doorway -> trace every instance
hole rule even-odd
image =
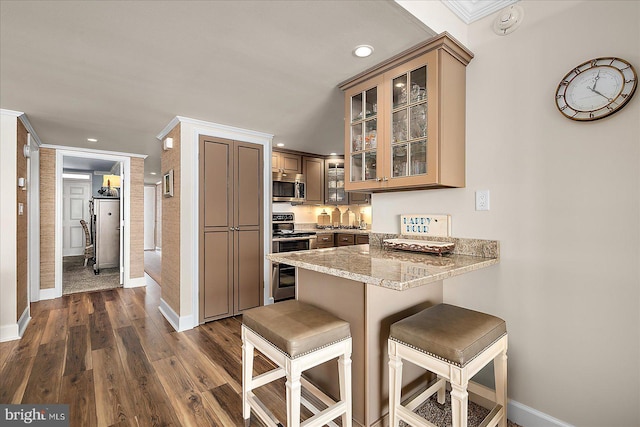
[[[58,213],[56,221],[61,236],[58,254],[56,274],[60,276],[60,295],[122,287],[125,266],[122,260],[124,240],[120,232],[123,206],[125,199],[123,172],[125,160],[119,156],[103,155],[96,153],[74,152],[63,152],[57,167],[57,181],[62,183],[57,199],[57,207]],[[110,224],[109,231],[100,233],[101,226],[97,211],[100,204],[109,207],[109,219],[115,218],[116,223]],[[104,263],[104,246],[111,246],[108,264]],[[118,186],[106,187],[103,180],[109,182],[122,181]],[[101,260],[103,268],[97,269]],[[58,288],[58,277],[56,277],[56,288]]]

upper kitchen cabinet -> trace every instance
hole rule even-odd
[[[277,151],[272,151],[272,172],[285,173],[302,174],[302,156],[297,154],[285,152]]]
[[[345,94],[345,166],[345,187],[347,191],[387,191],[426,188],[465,187],[465,80],[466,66],[473,57],[472,53],[447,34],[443,33],[339,85]]]
[[[344,159],[331,158],[325,160],[325,180],[326,184],[325,193],[325,203],[331,205],[345,205],[349,204],[348,195],[345,189],[345,176]]]
[[[345,162],[343,157],[338,158],[331,158],[325,159],[325,204],[334,205],[365,204],[370,204],[370,194],[362,193],[347,192],[345,182]]]
[[[324,178],[325,174],[324,162],[325,162],[323,158],[303,156],[302,158],[303,168],[303,174],[305,175],[306,187],[306,198],[305,203],[310,204],[324,204],[325,182]]]

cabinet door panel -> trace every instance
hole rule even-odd
[[[282,153],[282,168],[286,172],[301,173],[302,169],[301,160],[301,156],[286,153]]]
[[[263,290],[262,248],[261,235],[260,230],[248,230],[235,232],[237,241],[236,250],[236,283],[234,287],[236,291],[234,312],[236,313],[261,305],[261,298]]]
[[[203,256],[204,262],[201,268],[204,268],[204,278],[201,307],[203,307],[203,318],[208,319],[232,314],[232,302],[231,285],[232,263],[230,257],[232,253],[231,240],[231,232],[227,231],[221,231],[217,232],[208,232],[204,233],[204,252]]]
[[[303,170],[306,181],[306,203],[315,203],[320,204],[324,203],[324,160],[319,158],[309,157],[303,157]]]
[[[262,219],[262,196],[263,192],[262,169],[262,147],[255,145],[246,145],[238,143],[236,147],[236,169],[235,174],[236,214],[235,225],[240,228],[248,226],[260,226]]]
[[[204,151],[204,167],[202,171],[204,178],[203,183],[204,223],[204,227],[226,227],[231,226],[232,217],[231,216],[232,209],[231,188],[228,183],[232,177],[230,159],[230,144],[219,141],[204,141],[203,147]]]

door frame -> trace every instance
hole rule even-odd
[[[130,268],[130,185],[124,184],[130,175],[131,164],[130,155],[123,153],[117,153],[97,150],[75,149],[68,147],[41,145],[46,148],[52,148],[56,150],[56,174],[55,217],[55,248],[54,252],[55,264],[54,270],[55,282],[54,289],[40,289],[40,300],[57,298],[62,296],[62,209],[63,200],[62,191],[63,178],[62,177],[64,156],[105,159],[121,163],[121,178],[122,184],[120,197],[121,205],[125,205],[123,210],[124,220],[121,216],[121,227],[124,227],[124,233],[121,233],[121,253],[124,261],[121,265],[121,278],[125,277],[121,282],[124,287],[134,287],[138,284],[132,284],[129,274]]]

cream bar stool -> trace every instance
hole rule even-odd
[[[439,304],[395,323],[391,327],[388,343],[389,361],[389,426],[398,427],[400,419],[416,427],[421,426],[425,427],[434,425],[413,412],[418,406],[435,393],[440,404],[444,404],[446,381],[450,382],[452,390],[451,394],[453,427],[467,427],[468,390],[494,402],[495,406],[485,419],[482,425],[506,427],[507,423],[506,411],[507,397],[507,338],[506,323],[502,319],[486,314],[446,304]],[[437,380],[432,386],[404,405],[401,404],[402,368],[403,359],[437,374]],[[494,364],[495,378],[495,391],[470,381],[471,377],[493,360]]]
[[[263,385],[286,376],[287,427],[308,426],[322,426],[341,416],[343,426],[348,427],[352,425],[351,381],[351,356],[352,346],[349,323],[336,317],[329,313],[314,306],[295,300],[291,300],[252,309],[243,313],[242,337],[243,345],[243,388],[242,395],[244,424],[249,425],[251,409],[267,426],[278,427],[278,421],[254,394],[253,390]],[[340,401],[336,402],[301,377],[301,372],[335,358],[338,358]],[[253,372],[254,349],[258,350],[274,362],[279,368],[254,377]],[[329,407],[320,412],[300,396],[302,386]],[[300,424],[300,408],[301,403],[317,414]]]

